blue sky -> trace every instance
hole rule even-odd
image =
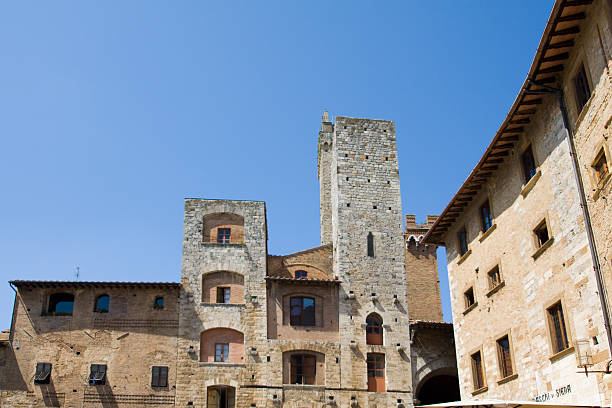
[[[505,116],[523,82],[553,4],[552,0],[488,1],[302,1],[131,1],[93,2],[2,2],[0,17],[0,263],[1,280],[24,279],[72,280],[79,265],[82,280],[179,281],[184,197],[265,200],[267,205],[270,254],[285,254],[319,245],[320,238],[316,143],[323,108],[335,115],[395,120],[396,126],[404,213],[417,214],[417,220],[440,213],[474,166]],[[14,296],[7,282],[0,285],[0,328],[9,328]],[[441,270],[445,318],[450,319],[446,271]]]

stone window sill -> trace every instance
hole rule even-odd
[[[223,303],[213,303],[201,302],[200,305],[203,306],[212,307],[231,308],[245,308],[246,306],[245,304],[241,304]]]
[[[611,177],[611,173],[608,173],[597,185],[597,187],[593,194],[593,200],[596,201],[600,196],[602,191]]]
[[[473,310],[478,306],[478,302],[476,302],[471,305],[465,310],[463,312],[464,317],[468,313]]]
[[[479,389],[472,391],[472,396],[478,395],[488,391],[488,386],[486,386]]]
[[[535,260],[544,252],[554,243],[554,237],[550,237],[549,240],[540,247],[532,254],[532,258]]]
[[[566,349],[559,352],[558,352],[550,357],[549,358],[552,364],[553,363],[574,352],[574,348],[575,347],[571,346]]]
[[[235,363],[215,362],[199,362],[199,366],[202,367],[224,367],[224,368],[228,367],[232,367],[245,368],[247,364],[241,363]]]
[[[479,239],[479,242],[483,242],[496,228],[496,224],[494,222],[492,225],[486,232],[482,233]]]
[[[541,171],[542,170],[538,169],[535,175],[523,186],[521,191],[521,195],[525,198],[535,185],[540,178],[541,176]]]
[[[467,258],[472,252],[472,250],[470,248],[466,253],[461,256],[457,262],[457,265],[459,265],[464,262]]]
[[[226,247],[237,248],[241,248],[247,246],[243,243],[224,243],[204,242],[200,242],[202,246],[209,247]]]
[[[492,295],[496,293],[502,288],[505,286],[505,281],[501,281],[500,283],[493,288],[489,290],[486,294],[487,297],[491,297]]]
[[[511,381],[519,377],[517,373],[515,373],[511,375],[503,378],[497,381],[497,384],[500,385]]]

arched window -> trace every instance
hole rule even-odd
[[[202,332],[200,336],[200,361],[211,363],[234,363],[232,364],[244,363],[244,336],[242,332],[227,328],[213,328]]]
[[[55,293],[50,296],[49,306],[48,311],[49,314],[58,315],[64,315],[68,316],[73,314],[74,298],[74,294],[62,293]]]
[[[366,344],[373,345],[383,345],[383,323],[382,319],[379,315],[375,314],[370,314],[366,319]]]
[[[104,294],[99,296],[98,296],[95,303],[94,312],[101,313],[108,313],[109,311],[109,299],[110,301],[109,295]]]
[[[373,257],[375,256],[374,237],[372,233],[373,232],[369,232],[367,236],[367,253],[368,257]]]
[[[290,326],[315,326],[315,299],[310,297],[305,297],[299,296],[290,298]]]

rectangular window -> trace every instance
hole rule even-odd
[[[492,227],[492,224],[493,220],[489,202],[488,199],[481,207],[480,209],[482,225],[482,231],[485,232],[490,228]]]
[[[217,234],[217,243],[226,244],[230,243],[231,229],[229,228],[219,228]]]
[[[367,236],[367,253],[368,257],[375,257],[374,238],[372,232],[369,232]]]
[[[314,298],[304,297],[290,297],[290,325],[295,326],[315,326],[315,302]]]
[[[484,379],[482,363],[482,358],[481,353],[482,352],[478,351],[471,355],[471,361],[473,378],[473,382],[474,390],[479,390],[485,386]]]
[[[521,157],[522,169],[523,167],[524,182],[525,184],[536,174],[537,170],[533,153],[531,145],[522,153]]]
[[[301,354],[291,355],[291,383],[295,384],[314,385],[316,378],[316,357],[313,355]]]
[[[590,98],[591,92],[588,81],[584,64],[581,65],[573,79],[574,90],[577,108],[579,114],[586,103],[587,103]]]
[[[230,299],[231,289],[227,287],[218,287],[217,290],[217,298],[216,302],[219,303],[223,303],[228,304],[230,303]]]
[[[489,289],[493,289],[497,287],[497,286],[501,284],[501,278],[500,273],[499,266],[495,266],[492,270],[488,272],[488,275]]]
[[[229,344],[225,343],[216,343],[215,346],[215,362],[224,362],[228,361],[229,349]]]
[[[513,373],[512,363],[510,351],[510,345],[508,336],[507,335],[497,340],[497,348],[499,364],[501,377],[504,378],[511,376]]]
[[[91,364],[90,369],[90,374],[88,379],[89,385],[102,385],[106,384],[106,376],[107,366],[100,364]]]
[[[459,250],[460,255],[463,256],[468,251],[467,232],[465,227],[458,232]]]
[[[368,391],[373,392],[385,392],[385,355],[378,353],[367,353],[367,367],[368,387]]]
[[[597,181],[599,183],[608,175],[609,171],[608,165],[605,153],[602,148],[592,166],[596,175]]]
[[[168,387],[168,367],[164,366],[152,366],[152,374],[151,387]]]
[[[561,302],[559,301],[547,309],[551,334],[553,349],[554,353],[557,353],[566,349],[569,348],[569,344],[567,334]]]
[[[51,363],[37,363],[36,368],[34,379],[34,384],[50,384],[50,377],[52,365]]]
[[[532,231],[534,232],[536,239],[536,244],[538,248],[542,247],[549,239],[549,235],[546,220],[544,220]]]
[[[465,293],[464,291],[465,307],[466,309],[474,305],[475,304],[475,300],[473,287],[470,287]]]

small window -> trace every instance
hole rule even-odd
[[[291,366],[291,384],[315,385],[316,377],[316,358],[314,355],[304,354],[295,354],[291,356],[290,362]]]
[[[295,326],[315,326],[315,302],[314,298],[306,297],[290,297],[290,325]]]
[[[466,228],[464,227],[458,232],[459,252],[461,256],[462,256],[467,253],[468,249],[467,234]]]
[[[155,298],[154,305],[153,304],[154,309],[156,309],[160,310],[164,308],[164,298],[160,296]]]
[[[485,232],[491,228],[492,227],[493,219],[490,207],[489,201],[487,200],[481,207],[480,209],[482,226],[482,231]]]
[[[229,228],[220,228],[218,229],[217,238],[217,243],[226,244],[230,243],[231,229]]]
[[[525,185],[537,172],[537,170],[533,153],[531,145],[525,150],[521,156],[521,160],[523,171],[524,181]]]
[[[168,366],[152,366],[152,372],[151,387],[168,387]]]
[[[367,367],[368,387],[368,391],[373,392],[385,392],[385,355],[377,353],[367,353]]]
[[[373,257],[375,256],[374,237],[372,233],[373,232],[369,232],[367,236],[367,256],[369,257]]]
[[[37,363],[36,368],[34,379],[34,384],[50,384],[50,377],[51,373],[52,365],[51,363]]]
[[[493,289],[500,285],[501,283],[501,278],[499,266],[495,266],[492,270],[489,271],[487,275],[488,275],[489,289]]]
[[[577,108],[579,114],[586,103],[587,103],[590,98],[591,93],[584,64],[581,65],[573,79],[573,83]]]
[[[510,345],[508,336],[507,335],[497,340],[497,348],[500,371],[501,378],[505,378],[510,376],[513,374],[512,361],[510,351]]]
[[[609,174],[609,170],[606,156],[603,148],[602,148],[596,158],[592,166],[596,176],[597,183],[599,183]]]
[[[298,279],[303,279],[307,278],[307,271],[301,270],[296,270],[295,273],[295,278]]]
[[[566,349],[569,348],[569,345],[562,306],[560,301],[547,309],[551,333],[553,349],[554,353],[557,353]]]
[[[229,344],[227,343],[216,343],[215,346],[215,362],[226,362],[228,361],[229,351]]]
[[[473,382],[474,390],[479,390],[485,386],[484,379],[482,363],[482,358],[481,353],[482,352],[478,351],[471,355],[471,361],[473,378]]]
[[[110,301],[109,295],[104,294],[106,295],[101,295],[97,297],[95,305],[94,312],[101,313],[108,313],[109,311],[109,299]]]
[[[68,316],[73,314],[74,300],[74,295],[66,293],[57,293],[50,296],[49,307],[48,311],[50,315],[51,314],[61,316]]]
[[[548,241],[550,237],[549,236],[547,224],[545,220],[544,220],[535,228],[533,232],[534,232],[536,239],[536,244],[538,248],[542,247]]]
[[[473,287],[470,287],[465,293],[464,291],[465,307],[466,309],[474,305],[475,303],[474,291]]]
[[[89,385],[102,385],[106,384],[106,376],[107,366],[100,364],[92,364],[90,367],[90,374],[88,380]]]
[[[383,322],[381,317],[375,314],[370,314],[366,319],[366,344],[373,345],[383,345]]]
[[[218,287],[217,290],[217,301],[215,302],[220,303],[229,304],[230,302],[231,289],[227,287]]]

